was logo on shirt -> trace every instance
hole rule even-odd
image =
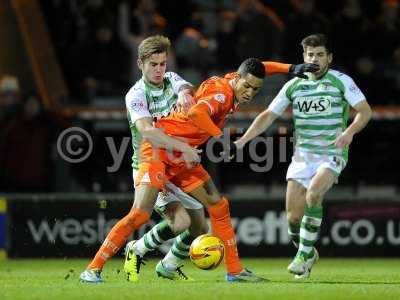
[[[300,113],[307,115],[326,115],[331,113],[331,102],[328,98],[322,97],[298,97],[295,101],[295,105],[298,109]]]

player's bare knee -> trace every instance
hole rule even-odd
[[[178,213],[180,214],[176,214],[172,220],[171,227],[171,228],[174,233],[180,233],[189,228],[191,224],[191,222],[190,218],[187,213]]]
[[[168,204],[163,216],[167,221],[173,232],[177,234],[182,232],[188,228],[190,228],[189,227],[191,223],[190,217],[184,207],[178,202],[172,202]]]
[[[215,205],[216,204],[221,200],[221,196],[219,194],[215,193],[213,194],[207,194],[203,195],[201,202],[206,206],[206,207]]]
[[[300,224],[302,219],[302,215],[299,214],[295,212],[287,212],[287,219],[289,224]]]
[[[138,210],[147,212],[150,216],[153,210],[153,206],[154,206],[151,202],[151,204],[143,202],[134,202],[133,206],[132,207],[133,209],[137,209]]]
[[[317,190],[310,188],[307,192],[306,196],[306,200],[308,205],[311,206],[319,205],[321,203],[323,195],[319,192]]]
[[[192,223],[190,227],[189,228],[190,235],[194,237],[197,236],[204,234],[208,232],[208,226],[206,222],[201,222],[203,223]]]
[[[204,222],[204,224],[202,224],[202,228],[201,226],[202,230],[202,234],[210,232],[209,231],[209,227],[207,222]]]
[[[202,198],[204,204],[204,201],[206,205],[212,206],[219,202],[221,200],[221,196],[216,188],[214,184],[211,180],[208,180],[203,186],[204,189],[202,195],[201,194]]]
[[[192,228],[189,228],[189,232],[192,237],[196,237],[205,233],[201,228],[194,227],[190,227]]]

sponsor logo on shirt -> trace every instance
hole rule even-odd
[[[172,80],[177,82],[179,81],[183,81],[183,80],[179,75],[175,73],[171,73],[172,77],[171,75]]]
[[[319,91],[327,91],[329,87],[330,86],[326,83],[323,83],[319,84],[316,90]]]
[[[171,89],[167,89],[165,92],[165,98],[169,98],[173,96],[174,93],[173,92]]]
[[[305,115],[325,115],[330,114],[331,110],[331,102],[328,98],[324,97],[300,97],[296,98],[295,103],[296,104],[299,111],[301,113]]]
[[[351,92],[355,94],[359,94],[361,92],[359,88],[354,84],[354,83],[350,85],[349,90]]]
[[[145,108],[145,104],[142,102],[131,102],[130,104],[130,108],[135,111],[138,112],[143,111],[147,108]]]

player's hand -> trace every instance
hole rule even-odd
[[[340,136],[336,138],[335,143],[334,143],[336,147],[341,148],[343,148],[350,145],[353,139],[353,135],[349,133],[343,132]]]
[[[178,94],[178,98],[176,103],[176,107],[178,111],[180,111],[187,112],[190,108],[192,106],[195,104],[195,100],[194,100],[193,96],[186,91],[184,90],[185,91],[180,91]]]
[[[289,68],[289,74],[291,74],[298,77],[306,79],[308,78],[304,73],[310,72],[308,73],[313,73],[319,70],[319,66],[316,64],[309,63],[305,63],[303,64],[292,64]]]
[[[237,153],[237,147],[236,143],[231,140],[229,140],[229,143],[225,144],[224,142],[223,147],[223,151],[219,153],[221,157],[228,158],[228,160],[233,160]]]
[[[202,150],[195,148],[189,146],[184,149],[182,149],[182,157],[188,168],[191,168],[199,164],[201,161],[200,152],[201,154]]]

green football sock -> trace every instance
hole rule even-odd
[[[143,256],[146,252],[155,250],[157,248],[161,245],[166,241],[176,236],[175,235],[169,225],[168,225],[167,221],[164,220],[157,224],[140,239],[136,242],[135,249],[136,254]]]
[[[300,242],[298,251],[297,255],[301,255],[306,259],[312,257],[314,254],[314,245],[318,237],[319,230],[322,222],[323,210],[322,206],[315,206],[313,207],[306,207],[305,213],[303,217],[301,222],[300,235]]]
[[[298,248],[300,240],[300,224],[294,224],[289,222],[288,225],[288,232],[289,236],[296,247]]]
[[[168,268],[173,269],[177,267],[181,264],[181,261],[187,258],[188,259],[190,246],[195,237],[191,236],[188,230],[187,230],[182,233],[175,239],[174,243],[169,251],[163,260],[163,264]]]

